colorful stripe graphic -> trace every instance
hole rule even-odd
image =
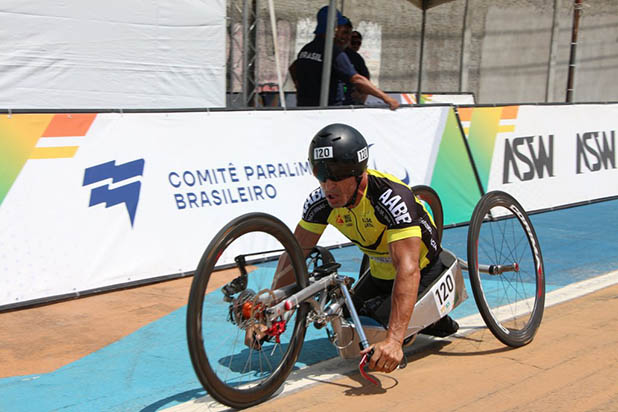
[[[23,168],[28,159],[50,159],[71,158],[75,156],[78,146],[72,145],[62,146],[62,139],[54,143],[55,139],[70,137],[81,137],[85,136],[97,114],[19,114],[15,115],[0,115],[0,206]],[[59,141],[60,145],[56,145]]]
[[[416,94],[412,93],[401,93],[401,103],[406,104],[416,104]],[[421,99],[420,103],[425,104],[433,101],[432,98],[433,94],[421,94]]]
[[[481,196],[465,145],[454,110],[450,108],[436,160],[430,185],[439,194],[444,210],[444,225],[469,221],[474,207]]]
[[[416,98],[414,94],[408,93],[402,93],[401,95],[402,103],[407,104],[415,104],[416,102]]]
[[[459,108],[458,113],[476,165],[483,188],[487,191],[489,176],[496,138],[499,133],[510,133],[515,131],[515,125],[511,122],[516,119],[518,115],[519,106],[505,106],[503,107],[491,107]]]

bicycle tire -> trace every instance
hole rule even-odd
[[[296,310],[296,320],[286,349],[275,367],[269,364],[272,370],[267,376],[252,387],[246,387],[245,382],[236,385],[226,381],[218,375],[218,371],[222,367],[215,362],[224,363],[215,356],[209,357],[206,349],[203,328],[207,321],[203,319],[205,300],[209,282],[218,259],[228,246],[241,236],[250,233],[263,232],[275,238],[283,247],[288,254],[295,274],[296,282],[301,288],[307,286],[307,271],[303,254],[295,237],[285,224],[273,216],[263,213],[249,213],[234,219],[219,231],[209,244],[200,261],[192,282],[187,309],[187,335],[190,357],[198,379],[210,395],[219,402],[237,409],[243,409],[265,401],[281,386],[294,366],[302,346],[306,329],[305,319],[308,311],[308,304],[301,304]],[[262,351],[246,348],[242,344],[238,346],[250,356],[258,355],[261,368],[262,364]],[[235,360],[232,354],[229,358],[229,369]],[[251,372],[251,360],[249,360],[249,369]],[[264,374],[262,370],[255,374]],[[240,332],[239,326],[233,325]],[[223,339],[220,335],[217,340]]]
[[[412,190],[415,196],[423,201],[428,205],[435,225],[438,232],[438,238],[441,244],[443,229],[443,209],[440,198],[435,190],[429,186],[425,185],[417,185],[412,187]],[[368,255],[364,254],[363,255],[359,272],[359,277],[363,275],[369,268],[369,259]]]
[[[545,297],[545,273],[540,244],[531,221],[522,206],[508,193],[500,191],[493,191],[484,195],[477,204],[473,212],[468,233],[468,271],[474,297],[480,313],[487,326],[494,336],[503,343],[512,347],[520,347],[531,342],[539,327],[543,316]],[[489,274],[479,272],[479,265],[501,265],[512,268],[501,273]]]
[[[441,243],[443,231],[443,226],[444,220],[442,203],[436,191],[428,185],[417,185],[412,187],[412,190],[416,197],[420,199],[429,205],[431,214],[435,225],[437,229],[439,242]]]

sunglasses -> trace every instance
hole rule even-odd
[[[362,43],[362,41],[360,40],[354,39],[352,40],[351,41],[351,45],[361,45]]]
[[[350,165],[334,164],[329,164],[321,162],[313,166],[313,174],[320,182],[324,183],[328,180],[338,182],[347,178],[351,176],[350,171]]]

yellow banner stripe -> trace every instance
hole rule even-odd
[[[42,159],[65,158],[72,158],[75,154],[79,147],[80,146],[67,146],[63,147],[35,147],[30,155],[30,159]]]
[[[514,132],[515,130],[515,125],[500,125],[498,128],[498,133]]]

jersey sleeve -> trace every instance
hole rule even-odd
[[[318,188],[311,193],[307,198],[304,204],[302,218],[299,223],[299,226],[313,233],[322,234],[326,228],[328,222],[328,218],[332,209],[329,205],[321,188]]]
[[[392,229],[386,231],[387,241],[389,243],[402,239],[414,237],[422,238],[422,233],[419,226],[414,226],[416,227],[412,227],[404,229]]]
[[[376,184],[376,188],[371,192],[375,193],[375,197],[372,202],[374,205],[376,216],[386,227],[386,235],[388,243],[398,240],[411,237],[422,237],[422,233],[416,200],[413,193],[405,184],[395,182],[389,179],[377,179],[370,184]]]

